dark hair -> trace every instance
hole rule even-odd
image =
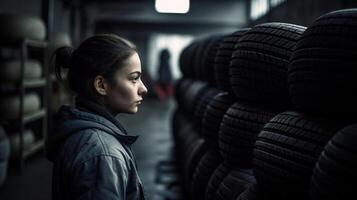
[[[91,98],[96,98],[98,94],[95,91],[93,84],[94,79],[97,75],[101,75],[111,83],[112,83],[114,72],[120,68],[125,60],[138,51],[133,43],[125,39],[113,34],[102,34],[100,35],[96,35],[87,39],[81,43],[79,47],[75,49],[72,47],[61,47],[56,50],[53,55],[55,58],[55,73],[58,80],[62,80],[61,73],[61,68],[68,68],[67,81],[70,89],[79,95]]]

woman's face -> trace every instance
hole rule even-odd
[[[141,80],[141,62],[139,57],[137,53],[135,53],[125,61],[124,60],[123,67],[116,71],[114,78],[114,84],[109,85],[107,92],[107,94],[104,99],[106,105],[113,114],[122,113],[130,113],[132,114],[138,112],[138,106],[143,102],[143,96],[147,93],[147,89]]]

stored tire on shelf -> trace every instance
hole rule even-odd
[[[0,61],[0,81],[3,82],[8,82],[19,81],[21,78],[21,64],[20,60],[2,60],[4,61]],[[35,60],[29,60],[25,62],[24,75],[24,79],[33,79],[40,78],[42,74],[42,68],[40,62],[39,62]]]
[[[8,119],[12,120],[18,118],[20,114],[20,96],[16,95],[6,95],[8,96],[4,96],[0,97],[0,118],[4,119]],[[39,95],[35,93],[29,93],[24,95],[24,112],[25,114],[30,113],[36,111],[40,109],[40,104],[41,104]]]
[[[277,113],[272,111],[264,110],[260,108],[256,108],[236,102],[229,108],[224,116],[220,127],[219,136],[219,144],[220,152],[225,161],[230,164],[236,167],[245,168],[252,168],[252,161],[254,145],[258,135],[263,127],[270,119],[274,117]]]
[[[357,111],[357,98],[354,93],[357,89],[357,78],[356,80],[357,71],[356,65],[357,59],[357,40],[356,36],[357,32],[356,25],[357,27],[357,9],[346,9],[332,12],[324,15],[315,20],[311,26],[309,26],[297,44],[294,53],[292,54],[288,77],[289,89],[293,103],[299,110],[310,111],[319,113],[332,115],[337,113],[345,115],[348,113],[354,115]]]
[[[242,193],[252,185],[256,183],[255,177],[254,177],[252,169],[235,169],[230,172],[222,182],[219,187],[215,197],[214,199],[217,200],[236,200],[238,196]]]
[[[208,146],[209,146],[214,149],[218,150],[218,135],[221,123],[224,115],[228,109],[234,102],[234,97],[231,95],[227,93],[220,93],[214,97],[208,105],[202,119],[202,135],[206,141]]]
[[[254,172],[259,186],[265,194],[269,194],[276,199],[308,199],[308,188],[312,174],[313,169],[317,160],[325,145],[335,132],[345,125],[344,123],[336,120],[330,120],[308,116],[300,113],[290,111],[278,114],[266,124],[258,136],[253,153],[253,160]]]
[[[18,133],[14,133],[9,136],[9,137],[11,153],[11,157],[18,157],[20,154],[20,134]],[[35,140],[35,136],[33,131],[29,129],[28,129],[23,132],[23,144],[24,150],[29,148],[34,142]]]
[[[226,91],[230,93],[233,93],[229,78],[229,68],[232,55],[234,51],[234,48],[240,38],[245,33],[250,29],[247,28],[245,29],[241,29],[235,32],[228,36],[224,37],[222,42],[220,44],[217,51],[214,63],[214,74],[217,87],[218,88],[224,91]]]
[[[56,49],[57,48],[65,46],[72,46],[72,41],[70,36],[69,33],[65,32],[58,32],[54,34],[53,45]]]
[[[287,78],[288,66],[291,53],[292,53],[296,43],[305,29],[305,27],[283,23],[266,23],[257,25],[252,28],[241,37],[235,48],[230,64],[230,69],[229,73],[233,91],[236,96],[241,102],[254,103],[260,105],[265,105],[278,107],[283,111],[291,105],[288,91]]]
[[[203,156],[199,162],[198,163],[196,168],[195,169],[192,180],[191,190],[190,195],[191,193],[191,199],[198,200],[204,200],[206,187],[208,182],[214,171],[221,163],[223,161],[218,151],[214,150],[208,150]]]
[[[44,40],[46,36],[46,28],[44,23],[41,19],[36,17],[24,16],[8,14],[0,14],[0,26],[2,27],[2,31],[0,33],[0,41],[6,42],[13,41],[18,41],[25,38],[35,40]]]
[[[4,129],[0,125],[0,187],[4,182],[5,180],[7,175],[8,159],[10,156],[10,145],[9,140],[6,134]]]
[[[315,166],[311,183],[311,198],[315,200],[328,200],[351,199],[356,199],[357,197],[355,183],[357,176],[356,168],[357,164],[357,150],[356,146],[357,142],[357,125],[355,124],[346,127],[339,131],[337,133],[328,143],[321,154]]]
[[[0,128],[0,160],[6,160],[9,156],[10,155],[9,140],[7,135],[3,127],[1,125]]]

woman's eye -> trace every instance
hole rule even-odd
[[[130,78],[130,81],[134,82],[134,83],[140,79],[139,75],[138,77],[134,77]]]

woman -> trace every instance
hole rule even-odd
[[[68,68],[68,87],[76,93],[75,107],[62,106],[54,119],[54,131],[50,132],[46,141],[46,151],[48,159],[54,163],[53,174],[53,184],[52,191],[54,200],[89,199],[118,200],[133,200],[144,199],[142,187],[134,157],[129,146],[136,141],[137,136],[129,136],[124,128],[114,116],[119,113],[136,113],[147,91],[141,80],[141,63],[135,46],[128,41],[115,35],[98,35],[85,40],[76,50],[70,47],[59,48],[55,53],[55,69],[57,77],[61,80],[61,68]]]

